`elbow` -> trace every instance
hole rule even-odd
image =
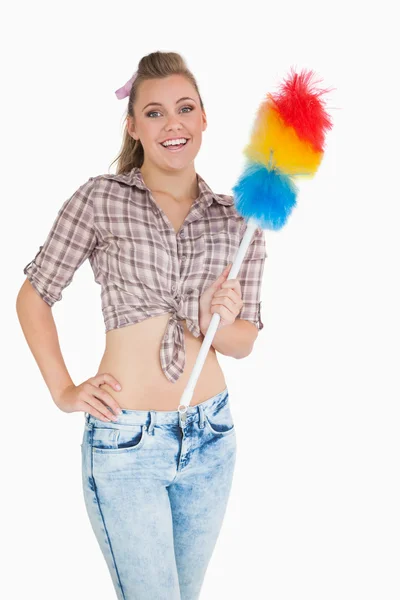
[[[254,323],[244,320],[241,321],[244,332],[242,330],[241,342],[240,347],[235,355],[235,359],[240,359],[248,357],[252,353],[254,346],[256,340],[258,336],[258,328]]]
[[[246,348],[248,349],[243,349],[240,354],[235,355],[235,358],[238,359],[242,359],[247,357],[252,353],[254,345],[254,342],[252,342],[250,347]]]

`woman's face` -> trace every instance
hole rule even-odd
[[[128,116],[128,130],[134,139],[140,139],[144,150],[145,162],[150,162],[164,169],[181,169],[193,162],[200,148],[202,140],[202,133],[207,127],[206,114],[201,110],[199,97],[192,85],[183,75],[172,75],[162,79],[146,80],[140,84],[134,110],[134,121]],[[175,146],[163,147],[160,143],[171,138],[187,138],[186,144],[179,148]]]

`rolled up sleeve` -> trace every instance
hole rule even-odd
[[[237,277],[240,283],[242,292],[242,299],[244,304],[237,318],[250,321],[256,325],[259,330],[263,329],[264,325],[262,321],[261,312],[261,301],[262,279],[264,270],[265,260],[268,256],[266,250],[265,231],[261,228],[257,228],[254,233],[252,241],[248,248]]]
[[[71,283],[74,273],[92,252],[96,245],[96,237],[94,225],[93,194],[96,179],[92,177],[77,189],[75,193],[63,203],[49,232],[46,239],[34,258],[24,267],[23,271],[32,285],[45,302],[50,306],[62,299],[62,290]]]

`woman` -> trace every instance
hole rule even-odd
[[[260,313],[260,289],[266,252],[263,230],[256,229],[237,279],[226,279],[247,225],[234,206],[233,197],[214,193],[193,167],[207,125],[206,116],[196,81],[179,54],[156,52],[142,58],[137,73],[116,93],[119,98],[129,96],[125,135],[116,175],[106,174],[90,178],[62,206],[44,244],[24,270],[27,277],[18,297],[17,310],[24,334],[57,406],[65,412],[84,411],[85,419],[82,446],[82,484],[87,511],[119,599],[197,599],[222,523],[231,487],[236,453],[236,440],[227,387],[215,350],[238,359],[249,355],[262,324]],[[107,345],[96,375],[77,386],[71,380],[61,354],[51,308],[86,257],[90,260],[96,282],[100,284]],[[214,312],[220,313],[221,320],[183,423],[177,408]]]

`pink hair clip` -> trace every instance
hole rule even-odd
[[[138,75],[138,71],[136,71],[132,77],[120,88],[116,91],[115,92],[116,95],[118,99],[122,99],[129,96],[133,82],[134,82]]]

